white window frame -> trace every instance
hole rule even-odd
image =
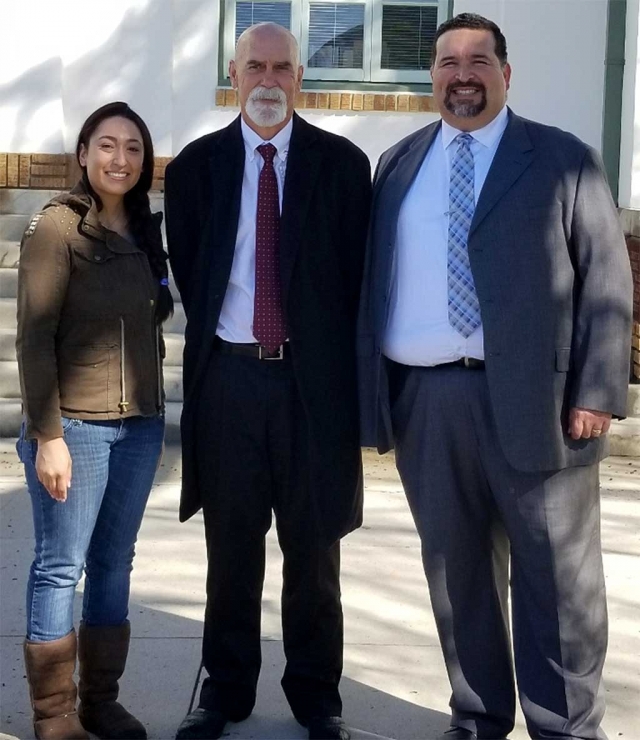
[[[236,0],[225,0],[224,31],[224,68],[225,76],[229,77],[229,62],[235,57],[235,46],[236,42],[235,38],[236,20]],[[302,25],[302,8],[300,0],[263,0],[265,2],[273,3],[282,2],[291,6],[291,31],[299,41],[300,35],[299,30]],[[260,2],[261,0],[253,0],[253,2]]]
[[[437,24],[439,25],[448,18],[450,4],[448,0],[252,0],[256,2],[291,2],[291,30],[298,40],[300,46],[301,62],[305,67],[304,79],[308,80],[323,81],[342,81],[396,83],[431,83],[431,78],[429,70],[389,70],[381,68],[382,21],[383,5],[437,6],[438,10]],[[364,5],[363,68],[308,68],[306,64],[309,48],[309,32],[308,21],[311,2],[343,3]],[[229,62],[235,55],[236,0],[224,0],[225,5],[223,41],[224,59],[224,72],[228,76]]]
[[[437,21],[437,27],[448,18],[449,4],[447,0],[420,1],[414,0],[372,0],[373,12],[371,35],[373,50],[372,48],[370,81],[375,82],[396,82],[419,83],[431,82],[430,70],[390,70],[381,68],[382,46],[382,33],[383,5],[396,5],[424,7],[429,6],[437,6],[438,10]]]
[[[305,20],[309,18],[311,2],[334,4],[354,4],[364,6],[363,53],[363,68],[338,68],[308,67],[305,62],[304,78],[308,80],[365,81],[366,77],[366,72],[371,66],[371,33],[367,33],[367,28],[371,28],[371,8],[373,4],[373,0],[298,0],[303,8],[302,16]],[[299,38],[301,59],[307,61],[309,57],[309,25],[306,21],[302,26],[301,33]]]

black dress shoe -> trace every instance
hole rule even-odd
[[[309,740],[350,740],[351,736],[342,718],[338,716],[319,716],[317,717],[312,717],[306,724],[308,731]]]
[[[462,728],[454,727],[442,734],[438,740],[478,740],[478,735],[471,731]],[[509,740],[506,738],[496,738],[493,740]]]
[[[198,708],[187,715],[178,728],[176,735],[176,740],[215,740],[221,737],[225,726],[228,720],[225,714],[218,710],[209,710],[202,708]]]

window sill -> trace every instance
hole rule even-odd
[[[403,112],[407,113],[428,112],[438,112],[432,95],[416,93],[396,92],[391,93],[371,92],[360,93],[337,91],[325,92],[303,91],[296,96],[295,107],[299,110],[349,111],[356,112]],[[238,107],[237,96],[235,89],[220,87],[216,89],[215,100],[216,107]]]

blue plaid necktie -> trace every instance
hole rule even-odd
[[[452,160],[449,190],[448,266],[448,315],[450,325],[466,339],[481,323],[480,309],[469,261],[467,245],[468,235],[475,208],[474,197],[474,161],[471,147],[472,137],[468,134],[460,134],[454,140],[459,144]]]

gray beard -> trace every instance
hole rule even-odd
[[[451,101],[451,93],[447,93],[444,103],[447,110],[455,116],[462,118],[473,118],[481,114],[485,109],[487,105],[486,91],[483,90],[480,102],[476,104],[462,100],[455,104]]]
[[[274,106],[260,105],[260,101],[248,100],[246,104],[246,112],[250,119],[257,125],[261,127],[268,127],[280,124],[286,119],[287,109],[286,103],[279,102]]]

